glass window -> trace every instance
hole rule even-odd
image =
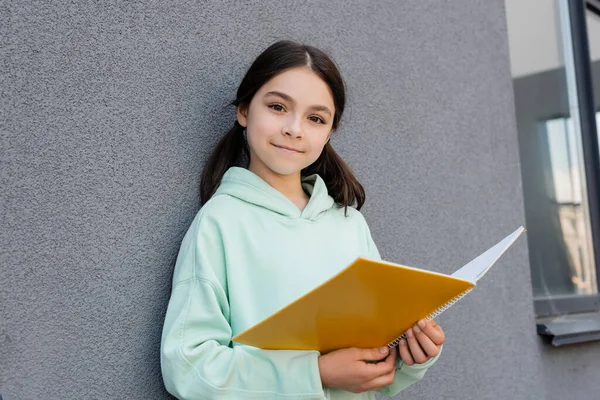
[[[525,214],[533,291],[538,316],[590,311],[597,309],[598,287],[597,270],[587,184],[587,180],[594,171],[590,171],[584,158],[582,135],[589,134],[581,130],[581,108],[589,105],[579,103],[570,24],[565,0],[539,2],[535,0],[506,0],[509,43],[525,207]],[[590,26],[589,33],[600,28],[600,19],[594,16],[596,25]],[[596,63],[595,70],[600,76],[600,64]],[[593,38],[600,46],[600,36]],[[596,53],[600,60],[600,47]],[[600,205],[592,204],[597,210]]]
[[[586,212],[586,203],[583,191],[584,183],[582,179],[583,162],[577,138],[578,133],[571,118],[559,118],[546,121],[544,125],[543,139],[547,144],[547,156],[549,172],[544,190],[548,202],[547,217],[552,220],[559,238],[558,242],[561,247],[555,252],[561,256],[552,261],[557,265],[550,269],[541,264],[536,264],[539,279],[534,279],[534,297],[539,298],[551,298],[556,296],[578,294],[593,294],[598,293],[589,223],[589,218]]]

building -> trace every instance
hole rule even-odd
[[[199,207],[198,182],[205,155],[234,118],[234,109],[228,106],[238,82],[253,58],[271,42],[287,37],[319,46],[334,55],[349,87],[347,110],[333,145],[352,167],[367,189],[366,216],[384,259],[449,274],[521,225],[528,227],[527,239],[516,243],[469,296],[440,318],[448,337],[443,356],[424,379],[397,398],[444,399],[595,399],[600,391],[600,364],[598,275],[600,246],[599,157],[593,98],[600,100],[600,18],[594,12],[597,2],[539,0],[473,1],[377,1],[238,2],[225,0],[192,2],[10,2],[0,12],[2,102],[0,272],[0,392],[2,399],[169,399],[161,381],[158,347],[178,244]]]

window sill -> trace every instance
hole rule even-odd
[[[566,315],[554,317],[541,318],[537,320],[537,334],[549,338],[553,346],[558,346],[591,341],[600,340],[600,312]]]

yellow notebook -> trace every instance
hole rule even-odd
[[[386,345],[395,346],[406,330],[423,318],[433,319],[467,294],[496,261],[525,230],[521,227],[452,275],[447,275],[390,263],[359,258],[339,273],[311,291],[232,339],[236,342],[264,349],[317,350],[324,353],[337,349],[349,347],[374,348]]]

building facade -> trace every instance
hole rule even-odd
[[[11,2],[0,7],[2,102],[0,272],[0,392],[2,399],[166,399],[159,363],[160,334],[170,292],[172,270],[181,239],[198,210],[199,174],[209,151],[233,121],[236,112],[229,104],[249,63],[273,41],[288,38],[315,45],[329,52],[340,66],[348,87],[348,107],[332,143],[365,186],[368,198],[363,212],[384,259],[449,274],[523,224],[529,235],[514,244],[473,292],[439,319],[448,336],[442,357],[422,381],[400,394],[397,399],[593,399],[600,391],[600,342],[592,340],[597,285],[593,205],[586,201],[590,188],[580,165],[591,163],[579,150],[576,126],[585,116],[569,102],[582,74],[568,75],[563,49],[547,57],[547,42],[561,49],[559,6],[540,7],[537,1],[320,1],[289,2],[224,0],[161,2]],[[591,59],[599,58],[600,19],[587,10]],[[571,334],[557,335],[557,318],[573,318]],[[598,98],[600,77],[596,61],[590,82]],[[579,332],[577,343],[554,346],[551,340],[571,337]],[[528,124],[539,128],[541,120],[546,128],[537,138],[527,135]],[[591,315],[588,328],[577,328],[582,311]],[[553,33],[537,36],[536,21]],[[538,202],[543,193],[555,193],[546,204]],[[537,334],[541,328],[554,329],[552,336]],[[541,176],[551,185],[536,186]],[[532,33],[539,41],[525,43]]]

